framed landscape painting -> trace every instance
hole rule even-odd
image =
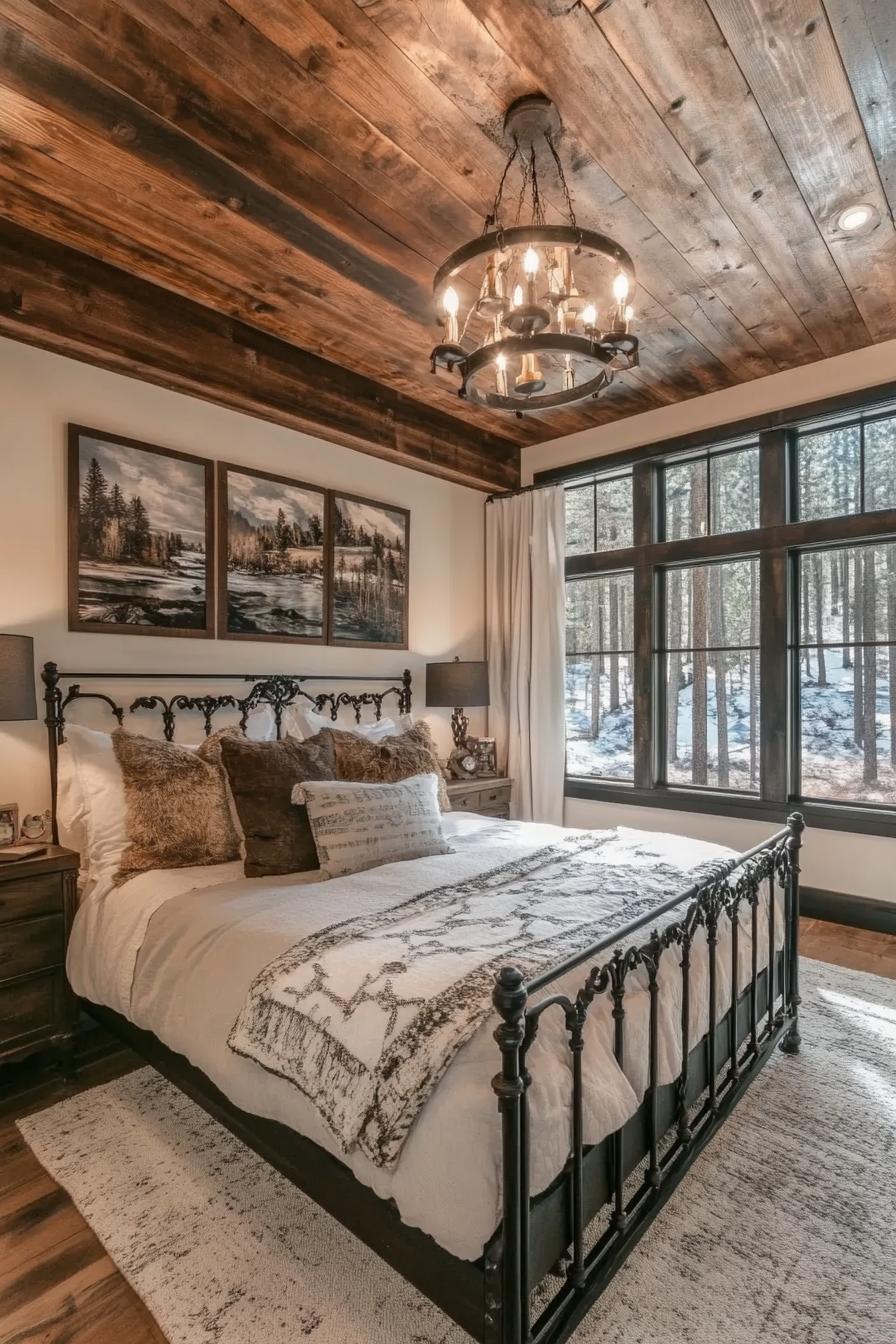
[[[213,464],[208,460],[93,429],[69,424],[68,494],[69,498],[69,626],[70,630],[207,638],[214,637],[213,568]]]
[[[408,568],[409,514],[408,510],[333,491],[331,495],[330,524],[332,539],[332,582],[330,606],[330,644],[341,646],[406,649],[408,645]]]
[[[328,586],[326,561],[327,527],[326,490],[258,470],[218,463],[219,570],[218,583],[218,633],[221,638],[287,642],[324,643],[326,633]]]

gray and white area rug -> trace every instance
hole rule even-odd
[[[573,1339],[583,1344],[896,1344],[896,982],[806,960],[803,964],[803,1053],[795,1059],[777,1054],[681,1185]],[[173,1344],[286,1344],[305,1337],[313,1344],[469,1344],[469,1337],[333,1220],[151,1070],[145,1069],[21,1121],[19,1128],[46,1169],[64,1187]]]

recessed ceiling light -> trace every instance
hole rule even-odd
[[[853,236],[869,233],[879,222],[879,213],[875,206],[869,203],[862,202],[849,206],[838,213],[835,219],[835,226],[838,230]]]

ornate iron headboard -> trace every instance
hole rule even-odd
[[[340,708],[348,705],[354,710],[356,722],[360,723],[363,707],[372,706],[376,720],[381,719],[383,702],[391,695],[397,696],[399,714],[411,713],[411,671],[406,669],[401,676],[290,676],[283,674],[262,675],[210,673],[178,674],[166,673],[61,673],[54,662],[46,662],[42,670],[50,765],[53,842],[59,841],[56,817],[58,746],[65,741],[65,709],[76,700],[102,701],[121,726],[126,710],[106,693],[81,689],[84,682],[135,681],[224,681],[252,683],[246,696],[178,693],[168,698],[158,694],[139,695],[126,709],[131,713],[141,709],[159,711],[166,741],[173,741],[177,713],[189,711],[201,713],[206,737],[213,731],[213,717],[222,710],[239,710],[239,725],[245,730],[250,710],[265,703],[273,710],[278,739],[281,735],[283,710],[300,699],[306,699],[319,714],[329,709],[331,720],[337,721]],[[304,682],[399,682],[379,691],[335,691],[310,694],[302,688]],[[70,684],[64,693],[60,683],[64,681]]]

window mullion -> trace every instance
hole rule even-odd
[[[786,802],[788,795],[787,765],[788,755],[787,749],[790,718],[788,699],[788,572],[787,551],[782,548],[763,552],[760,556],[759,592],[760,610],[760,718],[759,741],[760,765],[760,797],[767,802]]]
[[[648,462],[636,464],[633,470],[633,540],[635,548],[641,548],[639,558],[634,567],[633,620],[634,627],[633,698],[634,783],[636,787],[650,788],[653,784],[654,698],[653,676],[654,572],[646,551],[653,539],[653,494],[656,476],[654,467]]]

